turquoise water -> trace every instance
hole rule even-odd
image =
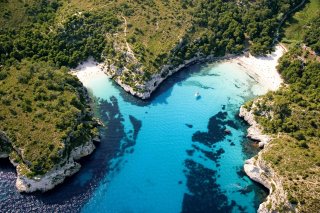
[[[265,88],[255,82],[238,64],[223,63],[200,66],[194,66],[169,78],[155,93],[153,99],[146,101],[142,101],[125,94],[122,90],[103,74],[93,75],[83,83],[99,101],[99,112],[102,119],[107,125],[108,129],[105,133],[106,143],[121,143],[116,153],[107,163],[109,169],[94,189],[88,200],[82,208],[81,212],[167,212],[255,212],[258,204],[265,195],[261,189],[250,181],[242,172],[243,162],[248,156],[244,148],[246,128],[245,124],[237,117],[239,107],[247,100],[265,92]],[[84,174],[79,177],[85,180],[89,178]],[[231,130],[231,134],[226,134],[225,129]],[[196,92],[200,92],[200,97],[195,97]],[[95,162],[98,164],[107,162]]]

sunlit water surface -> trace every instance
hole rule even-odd
[[[0,211],[6,212],[15,210],[15,212],[30,210],[39,211],[88,212],[157,212],[161,213],[188,212],[255,212],[260,202],[265,198],[266,194],[264,190],[250,181],[244,174],[242,169],[244,160],[253,155],[256,151],[245,137],[247,126],[237,116],[239,107],[247,100],[263,93],[267,90],[260,85],[237,64],[225,62],[202,66],[196,65],[169,78],[155,93],[151,100],[141,101],[126,93],[103,74],[87,75],[84,84],[96,100],[96,113],[108,127],[101,129],[102,141],[93,155],[81,161],[83,168],[79,173],[51,192],[43,194],[21,195],[14,188],[15,175],[14,170],[6,161],[0,161]],[[201,95],[196,97],[196,92]]]

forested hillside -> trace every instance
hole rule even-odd
[[[0,33],[0,44],[1,64],[9,65],[24,58],[29,58],[53,62],[57,66],[65,66],[74,67],[89,56],[93,56],[98,61],[108,60],[108,64],[115,68],[125,83],[130,84],[135,88],[135,82],[142,84],[149,80],[151,76],[159,71],[163,65],[168,64],[177,65],[195,56],[202,55],[222,56],[229,53],[241,53],[245,48],[249,48],[252,54],[258,55],[267,53],[272,50],[277,27],[285,13],[296,6],[300,1],[291,1],[287,0],[277,1],[203,1],[85,1],[68,1],[59,0],[49,1],[45,0],[37,1],[28,0],[23,3],[17,0],[13,1],[2,0],[0,4],[3,27]]]
[[[308,29],[304,37],[304,42],[305,42],[307,46],[311,47],[317,54],[320,54],[320,30],[314,30],[316,29],[320,29],[320,14],[319,12],[318,16],[313,19],[309,22]]]
[[[131,2],[123,1],[81,1],[77,3],[73,1],[68,2],[61,0],[48,1],[44,0],[39,1],[27,0],[23,2],[16,0],[12,1],[2,0],[1,5],[1,35],[0,39],[1,45],[1,63],[9,59],[20,60],[27,57],[44,60],[50,60],[60,65],[67,65],[74,66],[89,55],[101,60],[101,55],[104,49],[107,57],[114,44],[106,45],[106,34],[121,40],[119,37],[125,37],[140,60],[146,67],[156,72],[162,63],[169,59],[170,51],[176,50],[176,45],[188,46],[174,55],[181,59],[187,59],[198,52],[205,54],[223,55],[227,53],[238,53],[244,49],[246,38],[251,44],[251,51],[255,54],[263,54],[271,50],[276,28],[282,16],[301,1],[258,1],[254,2],[246,1],[209,1],[135,1]],[[119,35],[123,29],[115,29],[119,24],[124,22],[125,16],[128,20],[127,35]]]
[[[24,175],[31,176],[44,174],[65,159],[69,156],[72,149],[85,143],[92,137],[96,136],[98,132],[95,128],[87,101],[87,95],[80,82],[73,76],[67,74],[68,69],[64,67],[60,69],[55,68],[44,62],[32,62],[24,60],[17,65],[3,68],[0,72],[0,92],[1,96],[0,109],[0,130],[3,131],[1,140],[9,139],[11,144],[0,142],[0,153],[9,153],[12,161],[20,164],[20,168],[24,168]]]
[[[259,124],[263,126],[266,133],[273,135],[275,139],[268,145],[267,150],[263,152],[262,156],[277,173],[280,177],[287,195],[288,200],[302,212],[317,212],[320,207],[319,203],[320,191],[320,99],[320,57],[313,52],[318,51],[320,27],[318,26],[319,14],[316,14],[307,22],[301,18],[298,22],[290,22],[293,24],[287,24],[285,41],[290,41],[290,50],[279,61],[278,69],[286,84],[276,92],[270,92],[253,102],[247,103],[247,107],[253,109],[256,118]],[[299,17],[306,11],[316,10],[320,11],[320,7],[312,8],[309,7],[316,5],[314,0],[306,6],[306,8],[299,13]],[[301,32],[297,32],[299,35],[293,43],[292,29],[308,29]],[[277,209],[282,210],[281,205]],[[272,205],[268,204],[271,209]]]
[[[303,52],[301,47],[297,47],[282,57],[278,68],[288,86],[283,87],[276,92],[270,92],[255,102],[254,112],[257,120],[264,128],[265,132],[274,135],[276,139],[274,139],[268,147],[267,151],[262,154],[263,158],[268,161],[281,177],[283,181],[283,185],[288,195],[288,199],[292,204],[297,205],[299,209],[305,212],[316,212],[319,207],[320,162],[320,83],[320,62],[313,59],[302,60],[302,56]],[[253,103],[248,103],[249,109]]]

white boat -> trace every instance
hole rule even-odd
[[[200,97],[200,93],[198,92],[196,92],[195,95],[196,99],[198,97]]]

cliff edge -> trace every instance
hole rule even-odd
[[[272,139],[272,136],[263,134],[263,127],[256,122],[255,117],[252,109],[250,111],[243,106],[241,106],[239,116],[243,118],[249,125],[247,137],[251,139],[259,142],[259,146],[264,149],[258,153],[258,155],[252,158],[245,161],[244,168],[245,173],[253,180],[261,184],[269,190],[269,194],[266,201],[260,204],[258,211],[260,213],[278,212],[280,207],[284,210],[291,212],[296,212],[295,207],[288,201],[288,197],[283,187],[281,178],[263,158],[263,153],[267,151],[269,147],[269,143]]]
[[[17,171],[17,175],[16,186],[19,192],[25,192],[29,193],[31,192],[40,191],[44,192],[52,189],[56,186],[64,181],[67,177],[71,176],[80,170],[81,166],[79,163],[75,162],[75,160],[78,160],[83,157],[90,155],[94,151],[95,147],[91,139],[87,143],[73,149],[71,153],[69,158],[64,159],[64,165],[62,166],[58,165],[44,175],[42,176],[28,177],[22,174],[23,168],[18,164],[12,162],[16,167]]]

